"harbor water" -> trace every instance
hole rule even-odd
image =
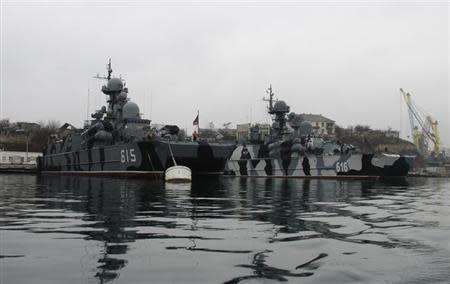
[[[0,175],[0,283],[205,283],[276,283],[280,282],[301,283],[448,283],[450,276],[450,179],[427,179],[413,178],[391,182],[281,179],[211,178],[194,179],[192,185],[180,184],[166,184],[162,181],[56,176]]]

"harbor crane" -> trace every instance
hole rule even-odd
[[[436,156],[440,153],[440,142],[438,124],[437,120],[434,120],[431,115],[427,114],[413,101],[409,92],[405,92],[402,88],[399,89],[402,95],[408,108],[409,119],[411,131],[413,142],[416,146],[420,153],[427,157],[430,153],[429,147],[432,146],[432,150]]]

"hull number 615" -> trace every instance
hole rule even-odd
[[[121,159],[121,163],[132,162],[136,162],[136,160],[135,149],[131,148],[133,149],[122,149],[120,153]]]

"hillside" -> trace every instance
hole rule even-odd
[[[33,122],[33,127],[23,127],[25,126],[18,123],[11,123],[2,121],[0,124],[0,149],[11,151],[25,151],[26,149],[27,139],[28,141],[28,151],[33,152],[42,152],[47,142],[50,135],[56,133],[59,127],[59,123],[55,122],[44,123],[34,124]]]

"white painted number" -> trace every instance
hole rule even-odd
[[[336,171],[339,172],[347,172],[349,171],[348,162],[346,161],[342,162],[337,162],[336,165]]]
[[[131,149],[129,150],[131,163],[132,162],[136,162],[135,149]]]
[[[125,158],[125,151],[127,150],[121,150],[120,154],[121,152],[121,163],[125,163],[126,159]]]
[[[124,149],[120,151],[121,159],[121,163],[130,162],[136,162],[136,160],[135,149]]]

